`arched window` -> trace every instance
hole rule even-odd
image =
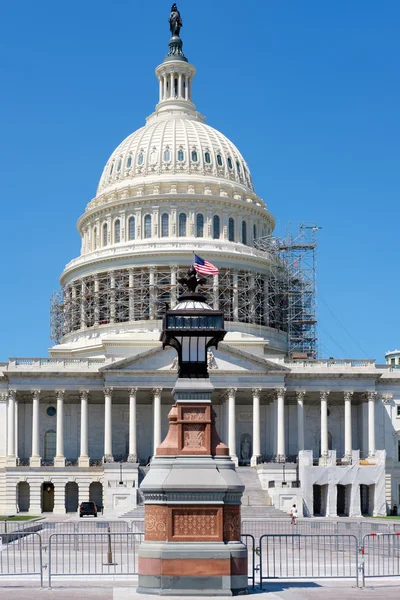
[[[45,433],[44,440],[44,460],[49,461],[53,460],[56,454],[56,433],[54,430],[50,430]]]
[[[169,149],[167,148],[164,152],[164,162],[170,162],[171,158],[171,153]]]
[[[191,154],[192,160],[192,161],[197,163],[198,161],[198,154],[196,150],[193,150]]]
[[[213,238],[215,239],[219,239],[220,235],[220,220],[219,216],[215,215],[213,218]]]
[[[202,214],[198,214],[196,218],[196,237],[203,237],[204,225],[204,218]]]
[[[103,226],[103,246],[107,246],[108,240],[108,228],[106,222]]]
[[[229,156],[227,160],[229,169],[232,169],[233,167],[232,161],[230,157]]]
[[[243,221],[242,224],[242,242],[243,244],[247,244],[247,225],[245,221]]]
[[[182,237],[186,236],[186,226],[187,218],[185,213],[180,213],[179,216],[179,236]]]
[[[177,154],[177,158],[179,162],[183,162],[184,160],[184,151],[181,149],[179,149]]]
[[[131,168],[132,162],[132,158],[130,155],[127,160],[126,166],[128,169]]]
[[[204,156],[205,158],[205,163],[210,164],[211,162],[211,157],[210,152],[206,151]]]
[[[235,225],[234,220],[233,218],[229,218],[228,231],[228,237],[229,241],[235,241]]]
[[[128,223],[128,234],[129,240],[134,240],[135,238],[135,217],[130,217]]]
[[[161,223],[161,236],[164,237],[168,237],[169,235],[169,216],[167,213],[163,213],[165,214],[162,214]]]
[[[140,167],[143,163],[144,157],[142,152],[140,152],[138,156],[137,163]]]
[[[217,162],[218,166],[223,166],[223,162],[222,157],[219,153],[217,156]]]
[[[113,162],[110,168],[110,175],[112,175],[114,166],[114,164]]]
[[[114,224],[114,242],[116,243],[120,243],[120,220],[116,220]]]
[[[236,166],[237,172],[239,175],[241,171],[240,170],[240,165],[239,161],[236,161]]]
[[[146,215],[144,219],[144,237],[147,238],[151,238],[152,236],[152,220],[151,215]]]
[[[118,162],[117,167],[117,172],[120,172],[122,163],[121,158]]]
[[[97,235],[98,235],[97,231],[97,227],[95,227],[93,231],[93,248],[94,250],[97,249]]]

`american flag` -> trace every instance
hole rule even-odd
[[[194,262],[193,266],[196,271],[197,272],[203,275],[215,275],[219,273],[218,268],[217,268],[211,263],[195,254],[194,255]]]

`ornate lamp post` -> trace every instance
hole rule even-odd
[[[187,276],[179,281],[189,289],[179,297],[177,307],[166,311],[161,338],[164,347],[171,346],[178,352],[179,374],[172,393],[175,402],[169,413],[169,430],[165,439],[157,448],[148,473],[141,486],[145,504],[145,540],[139,547],[139,586],[137,591],[141,593],[163,595],[231,595],[247,592],[247,549],[240,539],[240,505],[244,487],[237,474],[227,446],[221,442],[215,427],[216,416],[211,403],[213,388],[207,371],[207,349],[218,345],[225,335],[222,312],[213,310],[207,303],[205,296],[195,289],[206,280],[198,280],[194,269],[190,269]]]

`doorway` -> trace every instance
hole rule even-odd
[[[337,515],[340,516],[347,516],[346,505],[346,488],[348,487],[340,484],[338,485],[337,486]]]
[[[54,484],[51,482],[46,482],[42,484],[42,512],[53,512],[54,508]]]
[[[372,515],[373,513],[373,505],[375,486],[373,485],[368,485],[360,484],[360,503],[361,513],[363,516]]]
[[[95,502],[96,505],[99,510],[101,510],[103,506],[103,487],[101,483],[99,482],[93,482],[90,484],[89,491],[89,500]]]
[[[76,482],[68,482],[65,488],[65,507],[67,513],[77,512],[78,508],[78,486]]]
[[[25,482],[19,482],[17,491],[18,505],[18,512],[28,512],[30,504],[30,487],[29,483]]]
[[[328,485],[319,485],[315,484],[313,487],[313,516],[325,516],[326,514],[327,497]]]

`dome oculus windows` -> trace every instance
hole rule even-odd
[[[162,214],[161,223],[161,236],[164,237],[168,237],[169,235],[169,216],[167,213],[163,213],[165,214]]]
[[[138,166],[139,166],[143,165],[144,159],[144,157],[143,152],[140,152],[138,156],[137,162]]]
[[[204,218],[202,214],[198,214],[196,218],[196,237],[203,237],[204,233]]]
[[[121,159],[118,161],[117,168],[117,172],[120,172],[122,164],[122,160]]]
[[[191,157],[193,162],[196,163],[198,162],[198,154],[196,150],[192,150]]]
[[[152,218],[149,214],[144,217],[144,237],[147,239],[152,237]]]
[[[223,166],[223,160],[221,155],[219,154],[217,154],[217,162],[218,166]]]
[[[231,171],[233,169],[233,165],[232,160],[229,156],[227,160],[228,166],[228,167]]]
[[[177,159],[179,162],[183,162],[184,160],[184,151],[181,149],[179,149],[177,153]]]
[[[52,417],[56,415],[56,408],[53,406],[48,406],[46,410],[46,412],[47,416]]]
[[[129,168],[127,169],[131,168],[132,164],[132,158],[130,155],[127,160],[126,167],[127,168]]]
[[[134,218],[133,216],[129,218],[128,225],[128,232],[129,240],[134,240],[135,238],[135,216]]]
[[[241,172],[240,165],[239,161],[236,161],[236,169],[238,174],[240,175]]]
[[[213,218],[213,239],[219,239],[220,237],[220,219],[218,215],[215,215]]]
[[[120,221],[119,219],[115,221],[114,226],[114,233],[115,243],[120,243]]]
[[[171,158],[171,153],[168,147],[164,150],[163,157],[164,162],[170,162]]]
[[[207,164],[211,164],[211,156],[209,151],[206,151],[204,155],[205,163]]]
[[[179,237],[185,237],[186,235],[186,230],[187,218],[185,213],[180,213],[179,216],[179,230],[178,228],[179,233]]]

